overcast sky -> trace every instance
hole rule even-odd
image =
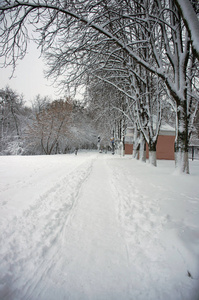
[[[37,48],[36,44],[32,42],[28,48],[28,52],[23,60],[19,61],[13,78],[9,79],[12,73],[12,67],[6,68],[0,68],[0,88],[4,88],[8,85],[19,94],[23,94],[27,105],[31,105],[31,101],[33,101],[36,95],[40,94],[42,96],[49,96],[53,99],[56,99],[64,95],[63,94],[59,94],[57,90],[50,84],[51,82],[44,78],[44,72],[45,65],[41,58],[39,58],[40,52]]]

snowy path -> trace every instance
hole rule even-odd
[[[199,266],[198,254],[199,244],[197,238],[199,227],[198,221],[199,207],[197,176],[177,178],[172,186],[173,179],[167,170],[159,171],[133,161],[115,156],[93,153],[83,154],[76,156],[66,156],[29,158],[7,157],[0,160],[1,166],[6,162],[2,172],[0,207],[0,300],[7,300],[101,300],[115,300],[119,299],[132,300],[198,300],[198,286]],[[183,182],[187,183],[186,187],[181,187]],[[173,204],[179,209],[173,211]],[[188,277],[188,270],[194,278]],[[183,240],[188,242],[183,244]]]
[[[13,218],[13,210],[11,210],[11,218],[9,218],[9,222],[5,222],[6,215],[2,215],[0,226],[1,233],[0,248],[0,272],[1,276],[0,281],[0,299],[11,299],[15,300],[20,299],[39,299],[41,291],[44,287],[39,288],[40,283],[47,278],[50,271],[57,262],[62,246],[62,242],[64,238],[63,233],[64,229],[67,225],[77,203],[78,195],[82,185],[91,172],[93,158],[85,161],[77,166],[66,176],[60,179],[58,183],[51,182],[51,173],[49,174],[51,187],[44,193],[38,194],[36,201],[33,195],[29,194],[33,203],[19,214],[18,210]],[[28,193],[29,188],[28,184],[23,194]],[[21,207],[27,207],[27,203],[29,199],[26,199],[26,204]],[[65,169],[65,165],[61,168]],[[43,298],[48,300],[48,297]]]
[[[116,215],[114,199],[110,192],[110,185],[106,178],[109,178],[106,164],[104,160],[98,159],[94,164],[92,170],[79,195],[78,204],[75,209],[68,225],[65,229],[62,238],[62,248],[61,253],[64,257],[48,275],[48,279],[46,279],[46,287],[40,296],[40,299],[55,299],[58,293],[62,299],[130,299],[129,292],[130,281],[129,276],[129,271],[125,245],[121,232],[121,228]],[[57,278],[57,271],[61,271],[60,277],[66,276],[62,286],[52,286],[52,282]],[[63,291],[63,295],[60,294],[60,287]]]
[[[0,297],[2,299],[120,299],[130,299],[129,293],[130,281],[128,261],[125,244],[116,213],[114,199],[111,194],[109,180],[110,176],[105,161],[95,157],[80,166],[41,196],[36,202],[23,212],[22,216],[17,216],[13,218],[6,228],[1,228],[3,235],[1,240],[4,244],[0,252],[2,261],[0,273],[5,275],[1,278],[2,287]]]

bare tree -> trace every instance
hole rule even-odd
[[[33,123],[28,128],[26,135],[26,140],[29,145],[29,148],[37,149],[37,148],[41,147],[43,153],[49,155],[55,153],[59,153],[59,149],[62,148],[62,154],[63,152],[63,147],[65,148],[67,144],[67,140],[69,137],[71,122],[72,104],[67,101],[59,100],[51,102],[45,109],[36,114],[36,117]]]
[[[97,143],[97,132],[95,124],[93,122],[92,116],[90,110],[87,105],[83,103],[73,102],[72,122],[70,132],[70,140],[68,144],[70,150],[79,149],[96,149]]]
[[[198,60],[199,58],[199,21],[197,15],[198,12],[199,14],[199,10],[198,1],[182,0],[174,0],[180,11],[184,20],[186,26],[190,34],[191,39],[193,47],[196,53]]]
[[[39,113],[46,109],[50,103],[51,102],[52,102],[48,96],[42,97],[42,96],[38,94],[35,98],[33,102],[32,103],[32,110],[35,115],[38,113]]]
[[[127,119],[126,110],[126,100],[125,95],[112,85],[106,82],[95,77],[91,79],[88,88],[88,94],[89,108],[93,115],[93,120],[97,126],[98,132],[101,138],[101,145],[106,148],[110,143],[110,139],[114,138],[117,147],[122,147],[121,152],[124,148],[124,138],[126,126],[126,117]]]
[[[36,31],[41,34],[37,39],[42,49],[47,55],[50,68],[48,74],[56,77],[63,74],[67,75],[67,83],[74,81],[78,84],[88,71],[94,71],[95,67],[99,65],[101,52],[106,51],[108,61],[112,52],[120,58],[121,52],[132,59],[134,63],[138,64],[163,80],[177,109],[176,165],[183,172],[189,172],[188,159],[188,137],[189,119],[187,113],[190,109],[191,102],[187,98],[188,65],[193,54],[191,46],[190,34],[185,25],[178,8],[172,1],[166,0],[146,1],[148,0],[126,2],[126,1],[72,1],[50,1],[40,0],[31,2],[9,1],[3,1],[0,7],[2,28],[1,33],[2,40],[1,47],[1,55],[5,56],[5,64],[16,64],[16,59],[24,57],[27,46],[27,40],[29,36],[26,21],[29,20],[30,25],[36,24]],[[148,48],[150,56],[143,56],[142,48]],[[137,36],[138,26],[143,33],[142,37]],[[195,98],[195,92],[192,88],[191,95]],[[154,59],[151,64],[151,55]]]
[[[0,92],[0,126],[1,130],[0,135],[0,141],[1,147],[0,152],[5,151],[10,143],[15,143],[16,145],[19,143],[19,139],[22,137],[22,133],[24,128],[26,115],[25,109],[23,101],[23,97],[19,95],[9,87],[4,88],[6,89],[1,89]]]

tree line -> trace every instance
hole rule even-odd
[[[38,95],[33,102],[32,107],[26,107],[22,96],[8,87],[0,90],[0,155],[31,155],[46,154],[46,155],[71,152],[78,148],[89,149],[96,148],[97,142],[97,136],[100,129],[96,127],[96,123],[93,121],[93,117],[91,112],[76,101],[72,101],[72,99],[67,98],[50,101],[48,97],[42,97]]]
[[[149,159],[152,164],[156,165],[155,150],[163,112],[171,107],[175,114],[176,131],[175,152],[176,167],[183,172],[189,173],[188,147],[198,109],[198,61],[197,26],[192,26],[192,18],[186,14],[186,4],[191,5],[191,14],[196,25],[199,11],[197,1],[193,0],[174,1],[168,0],[107,0],[103,1],[87,0],[52,0],[48,1],[44,0],[30,1],[2,1],[0,8],[0,18],[2,25],[0,32],[1,39],[0,44],[1,54],[5,59],[4,66],[12,64],[15,69],[17,59],[21,59],[26,55],[28,41],[31,36],[31,30],[35,31],[35,40],[39,45],[48,65],[46,76],[52,77],[57,80],[61,86],[76,86],[83,84],[87,86],[88,96],[91,100],[96,89],[103,89],[107,84],[113,88],[114,92],[110,97],[116,101],[110,101],[115,113],[121,113],[123,117],[119,116],[119,123],[124,122],[125,117],[132,120],[135,130],[134,136],[139,136],[137,143],[141,147],[146,141],[149,146]],[[110,104],[106,97],[105,112]],[[100,91],[104,94],[111,88]],[[104,106],[99,100],[98,105]],[[120,100],[115,97],[116,93]]]

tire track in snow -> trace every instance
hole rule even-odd
[[[37,286],[43,277],[47,276],[49,271],[54,265],[59,257],[57,250],[59,247],[54,247],[54,243],[60,243],[60,249],[61,245],[63,232],[68,223],[73,216],[75,208],[78,202],[79,191],[91,172],[93,160],[79,166],[57,184],[51,188],[37,199],[34,204],[24,211],[22,215],[14,218],[5,226],[1,228],[0,253],[0,299],[12,300],[23,299],[36,299],[34,293]]]
[[[130,295],[131,287],[128,274],[129,270],[124,243],[123,232],[117,218],[115,211],[115,200],[110,189],[110,173],[104,156],[99,156],[93,167],[92,172],[87,180],[81,190],[79,203],[76,207],[75,213],[71,223],[66,230],[62,248],[65,253],[62,260],[60,260],[46,280],[46,285],[37,289],[43,291],[40,295],[39,299],[56,299],[56,294],[58,299],[83,299],[87,300],[122,299],[132,299]],[[59,271],[64,279],[57,286],[57,271]]]

